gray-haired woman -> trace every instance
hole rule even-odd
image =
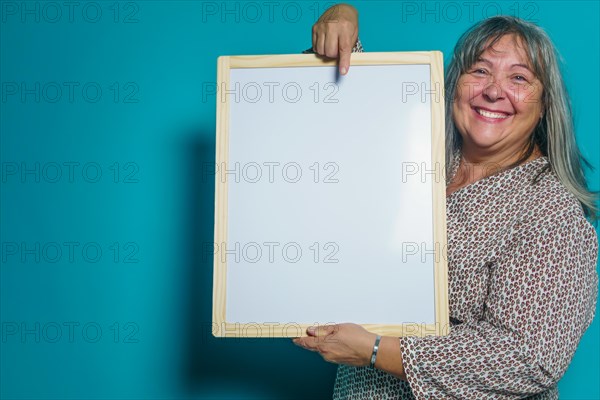
[[[309,337],[293,339],[297,345],[320,353],[325,360],[339,364],[333,398],[471,399],[558,399],[557,383],[566,370],[582,336],[594,318],[598,280],[596,269],[598,242],[595,231],[586,218],[597,220],[597,209],[582,172],[583,159],[576,145],[570,105],[560,72],[554,47],[544,31],[535,25],[513,17],[493,17],[476,24],[459,39],[446,75],[446,130],[449,305],[452,325],[448,335],[422,337],[378,337],[355,324],[344,324],[308,330]],[[339,58],[340,74],[348,73],[351,51],[362,51],[358,36],[358,13],[350,5],[337,5],[326,12],[313,27],[313,51],[321,55]],[[378,350],[373,369],[369,368],[377,341]]]

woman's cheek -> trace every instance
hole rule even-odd
[[[520,94],[518,99],[519,103],[523,106],[530,106],[538,104],[541,102],[541,89],[536,85],[527,84],[529,85],[524,85],[519,89]]]

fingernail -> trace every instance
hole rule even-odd
[[[310,334],[314,334],[315,332],[315,327],[312,327],[312,326],[308,328],[307,331]]]
[[[341,70],[341,74],[344,75],[347,73],[347,69],[346,67],[342,67]]]

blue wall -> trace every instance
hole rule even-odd
[[[310,46],[310,27],[326,4],[314,1],[281,2],[105,1],[75,3],[2,1],[0,51],[2,92],[0,120],[2,173],[1,200],[1,398],[53,399],[215,398],[322,398],[331,396],[335,369],[314,354],[297,349],[289,340],[217,340],[210,335],[212,288],[212,259],[202,252],[202,243],[213,241],[213,181],[200,175],[203,163],[214,161],[216,99],[205,91],[216,80],[216,58],[220,55],[297,53]],[[566,76],[574,104],[579,144],[594,167],[599,168],[599,7],[596,1],[484,2],[419,2],[373,1],[355,3],[361,14],[361,37],[367,51],[442,50],[447,56],[459,36],[471,23],[500,12],[532,19],[547,30],[564,56]],[[563,399],[599,399],[599,319],[595,318],[560,385]],[[594,190],[600,188],[598,171],[589,174]]]

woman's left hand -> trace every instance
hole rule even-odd
[[[311,351],[317,351],[326,361],[339,364],[344,364],[354,366],[364,366],[369,365],[374,343],[376,339],[376,334],[369,332],[360,325],[349,323],[344,324],[332,325],[307,328],[308,337],[294,338],[293,342],[297,345]]]

